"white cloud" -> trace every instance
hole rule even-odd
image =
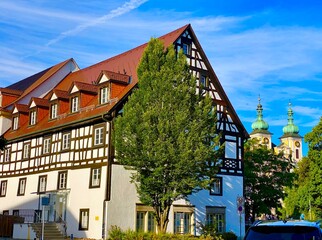
[[[83,24],[81,24],[72,29],[63,32],[57,37],[49,41],[45,46],[49,46],[69,36],[71,36],[75,35],[80,32],[83,31],[88,28],[96,26],[102,24],[111,19],[122,15],[138,7],[147,1],[148,0],[131,0],[129,1],[124,3],[122,6],[110,11],[109,13],[101,17],[92,20]]]

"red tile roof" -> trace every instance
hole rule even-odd
[[[51,97],[53,93],[57,96],[58,99],[69,99],[69,93],[67,91],[57,90],[59,89],[54,89],[52,92],[52,94],[50,94],[50,98]]]
[[[4,93],[17,96],[21,95],[23,92],[24,91],[14,89],[6,88],[0,88],[0,93],[2,94]]]
[[[82,82],[75,81],[71,87],[74,85],[75,86],[80,90],[78,91],[89,92],[87,93],[97,94],[98,87],[95,85]]]
[[[128,84],[130,80],[130,76],[125,74],[116,73],[111,71],[103,70],[101,75],[100,73],[100,76],[104,74],[105,76],[106,74],[107,78],[111,80],[112,81],[120,82],[121,83]]]
[[[24,104],[20,104],[16,103],[15,105],[14,103],[14,107],[17,109],[18,112],[27,113],[29,112],[29,106]]]
[[[127,85],[125,85],[123,90],[118,93],[116,97],[119,100],[128,95],[138,82],[136,71],[144,50],[147,45],[147,43],[133,49],[103,61],[83,69],[73,72],[68,75],[59,83],[57,85],[54,90],[45,97],[47,99],[54,93],[60,98],[68,99],[68,95],[66,95],[74,83],[80,90],[84,90],[97,93],[97,87],[92,83],[96,83],[101,74],[105,74],[111,79],[121,82],[128,82],[131,77],[131,82]],[[86,111],[81,111],[77,113],[65,113],[61,115],[55,120],[49,120],[49,117],[45,117],[34,126],[25,125],[15,131],[9,131],[5,133],[5,136],[8,140],[23,137],[35,133],[40,133],[44,131],[49,131],[68,124],[74,124],[87,121],[87,120],[99,117],[111,110],[118,101],[113,101],[109,104],[102,105],[98,105],[98,101],[97,97],[93,97],[86,105]],[[167,47],[174,43],[186,29],[190,28],[194,36],[194,34],[189,24],[182,27],[159,38],[164,44]],[[28,89],[36,88],[39,83],[43,81],[37,79]],[[56,69],[67,63],[66,61],[56,65]],[[216,84],[216,88],[221,90],[222,88],[218,80]],[[52,74],[54,71],[47,70]],[[227,99],[228,105],[230,105],[228,98]],[[225,93],[223,98],[226,98]],[[41,77],[42,79],[45,74]]]
[[[29,107],[32,101],[34,102],[36,106],[40,107],[44,107],[48,108],[49,106],[49,104],[48,99],[38,98],[33,97],[30,102]]]

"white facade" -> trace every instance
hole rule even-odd
[[[9,130],[6,136],[12,136],[7,147],[10,151],[10,160],[3,151],[0,158],[0,183],[5,190],[0,190],[0,213],[25,215],[29,214],[30,221],[34,221],[35,217],[43,208],[46,221],[54,221],[67,226],[66,232],[67,236],[98,239],[106,238],[111,226],[118,226],[124,230],[131,229],[155,230],[150,213],[153,209],[140,203],[134,184],[130,182],[130,172],[114,161],[114,150],[111,146],[111,125],[106,115],[116,113],[117,101],[121,103],[126,100],[120,86],[116,85],[119,95],[115,96],[114,84],[110,83],[113,79],[104,75],[97,83],[93,84],[93,76],[85,74],[88,69],[84,70],[85,79],[75,78],[69,73],[79,69],[72,61],[37,88],[31,89],[19,103],[29,103],[32,97],[48,97],[47,115],[41,120],[43,129],[37,129],[37,122],[32,126],[25,126],[25,131],[16,137],[14,130]],[[212,96],[217,113],[217,128],[222,136],[221,143],[225,145],[225,153],[218,161],[219,171],[216,176],[216,183],[211,190],[203,190],[188,197],[188,200],[176,200],[170,210],[168,232],[199,234],[198,224],[216,220],[221,232],[232,231],[238,236],[244,236],[244,214],[237,211],[237,198],[243,196],[243,143],[247,134],[225,94],[190,25],[187,25],[179,34],[174,43],[175,49],[184,49],[187,53],[187,61],[197,81],[196,93]],[[63,108],[71,106],[71,99],[75,96],[79,98],[80,109],[74,112],[67,109],[53,119],[49,117],[51,105],[56,104]],[[68,96],[46,95],[57,84],[64,81],[68,83]],[[105,102],[100,105],[100,83],[109,88],[109,97],[118,100]],[[21,229],[17,226],[16,238],[27,238],[32,235],[27,228]],[[90,67],[93,75],[95,70],[96,78],[107,67],[98,64]],[[130,76],[114,73],[118,84],[125,84],[122,79]],[[49,204],[43,206],[42,197],[49,197]],[[75,81],[86,81],[85,87],[80,83],[76,88]],[[34,110],[39,107],[36,101],[31,103]],[[30,131],[33,127],[38,130]],[[129,88],[123,87],[129,92]]]

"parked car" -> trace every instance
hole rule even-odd
[[[259,221],[254,223],[248,230],[243,240],[322,240],[322,233],[320,227],[320,222],[312,222],[301,220],[293,220],[287,221]]]

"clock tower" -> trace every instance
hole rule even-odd
[[[288,123],[287,125],[283,127],[283,134],[280,138],[281,142],[281,145],[277,147],[279,152],[280,151],[284,151],[284,152],[287,157],[290,156],[293,162],[296,163],[302,159],[302,138],[299,134],[299,127],[294,124],[293,119],[294,121],[293,115],[293,111],[291,105],[291,103],[289,103],[288,114]]]

